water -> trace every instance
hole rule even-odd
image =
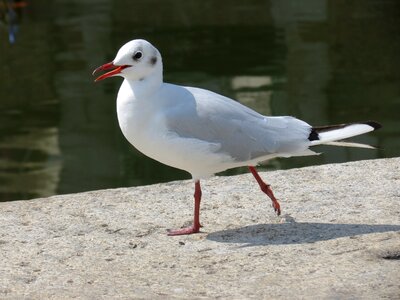
[[[203,87],[231,97],[265,114],[296,116],[316,125],[375,119],[384,125],[380,131],[354,139],[378,146],[378,150],[323,147],[314,149],[325,154],[319,156],[272,160],[265,169],[283,169],[319,164],[398,156],[400,152],[400,1],[245,1],[196,1],[156,0],[48,1],[14,2],[12,15],[6,4],[0,3],[0,201],[24,199],[97,189],[139,185],[189,178],[185,172],[164,166],[140,154],[125,141],[116,121],[115,98],[121,80],[117,78],[94,84],[91,71],[96,67],[113,59],[116,51],[123,43],[134,38],[146,38],[159,48],[163,56],[166,82]],[[235,169],[223,174],[236,174],[247,170]]]

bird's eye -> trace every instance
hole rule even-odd
[[[139,60],[142,56],[142,52],[141,51],[137,51],[133,56],[134,61],[135,60]]]

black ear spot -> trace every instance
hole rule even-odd
[[[155,56],[151,57],[150,62],[150,64],[154,66],[157,62],[157,58],[158,57]]]

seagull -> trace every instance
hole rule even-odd
[[[170,236],[200,233],[200,204],[202,194],[200,180],[210,177],[216,173],[233,168],[247,166],[261,189],[271,200],[275,212],[280,216],[281,208],[269,185],[265,183],[256,170],[257,165],[273,158],[312,155],[318,154],[308,148],[317,145],[326,144],[344,146],[374,148],[368,145],[340,141],[347,138],[373,131],[381,127],[379,123],[372,121],[318,127],[314,127],[303,121],[291,116],[265,116],[229,98],[208,90],[171,84],[163,82],[163,66],[161,54],[150,42],[142,39],[135,39],[124,44],[118,51],[114,60],[95,69],[93,75],[99,71],[108,71],[95,79],[96,82],[116,75],[124,78],[117,97],[117,113],[119,125],[124,136],[135,148],[147,156],[164,164],[189,172],[194,180],[194,220],[191,226],[167,231]]]

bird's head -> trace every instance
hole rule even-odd
[[[120,48],[114,60],[97,68],[93,71],[93,75],[101,70],[109,71],[95,79],[96,82],[112,76],[121,76],[129,80],[142,80],[149,76],[155,72],[162,73],[162,60],[159,51],[150,43],[145,40],[137,39],[127,43]]]

